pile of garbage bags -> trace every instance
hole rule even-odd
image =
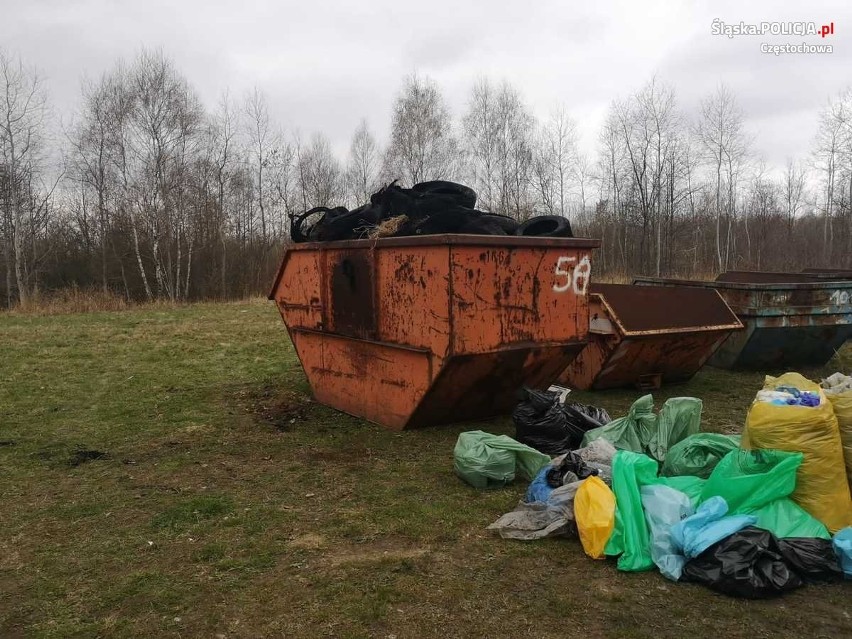
[[[852,501],[848,479],[852,397],[852,378],[833,376],[818,385],[793,372],[777,378],[768,377],[749,410],[742,437],[700,432],[702,401],[692,397],[671,398],[656,413],[651,395],[640,397],[623,417],[587,429],[588,421],[566,423],[566,415],[557,394],[526,390],[514,416],[518,435],[535,447],[501,436],[521,447],[512,449],[517,458],[536,459],[535,466],[523,461],[524,475],[531,480],[523,501],[488,527],[508,539],[532,540],[550,536],[578,537],[586,554],[595,559],[614,558],[620,571],[659,570],[668,580],[697,582],[726,595],[748,598],[771,598],[807,584],[852,577]],[[600,408],[580,407],[577,412],[588,417],[606,415]],[[456,458],[456,473],[467,479]]]
[[[569,220],[559,216],[535,216],[521,223],[511,217],[482,211],[475,208],[477,195],[474,190],[464,185],[441,180],[417,183],[411,189],[400,187],[395,181],[371,195],[370,201],[351,211],[344,207],[317,207],[291,217],[291,238],[295,243],[334,241],[339,240],[458,233],[464,234],[569,237],[573,236]]]
[[[516,440],[549,455],[559,455],[565,452],[579,447],[586,433],[590,430],[598,428],[610,422],[611,418],[605,410],[596,407],[573,403],[566,404],[562,402],[560,393],[552,391],[540,391],[523,387],[520,400],[512,415],[516,430]]]

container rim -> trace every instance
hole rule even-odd
[[[595,249],[601,247],[601,240],[589,238],[573,238],[530,236],[507,236],[464,234],[434,234],[430,235],[392,237],[376,239],[364,239],[321,242],[296,243],[286,246],[268,298],[272,300],[281,278],[288,253],[292,251],[315,250],[356,249],[356,248],[369,249],[388,247],[423,246],[482,246],[502,248],[506,247]]]
[[[633,284],[650,284],[677,285],[718,289],[768,291],[822,289],[852,289],[852,280],[815,280],[811,282],[785,283],[763,283],[727,282],[696,280],[691,280],[672,278],[642,277],[633,277]]]

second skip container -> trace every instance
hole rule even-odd
[[[635,284],[655,286],[662,285],[716,290],[721,295],[745,326],[745,330],[734,334],[724,341],[708,363],[723,368],[740,368],[760,370],[774,370],[803,366],[820,366],[826,364],[852,335],[852,280],[829,281],[801,274],[731,271],[718,276],[715,282],[640,277],[635,279]]]
[[[715,290],[685,287],[637,286],[626,284],[593,284],[590,297],[590,342],[560,377],[561,382],[583,390],[634,386],[644,389],[657,388],[663,384],[688,381],[732,332],[744,327]]]

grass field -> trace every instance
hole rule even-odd
[[[483,529],[522,497],[524,483],[488,493],[475,492],[453,476],[452,451],[458,432],[472,428],[512,434],[510,419],[394,433],[309,401],[309,389],[274,306],[270,302],[254,302],[43,317],[12,314],[0,317],[0,637],[398,637],[836,637],[852,635],[852,585],[808,586],[780,600],[753,602],[729,599],[697,586],[667,582],[658,573],[618,574],[612,562],[587,559],[576,540],[560,539],[528,543],[501,540]],[[657,393],[658,406],[671,395],[695,395],[705,400],[704,430],[737,432],[762,375],[707,370],[689,384]],[[637,393],[620,391],[577,396],[602,406],[615,416],[623,414]]]

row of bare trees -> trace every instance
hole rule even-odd
[[[70,286],[95,287],[133,299],[187,299],[242,296],[264,290],[287,239],[291,215],[317,205],[360,205],[383,184],[396,179],[407,185],[430,179],[453,179],[470,184],[479,194],[478,207],[523,219],[536,214],[569,216],[577,233],[604,239],[596,263],[596,273],[704,275],[731,268],[792,269],[814,265],[852,268],[852,92],[833,98],[823,110],[812,148],[773,174],[760,159],[735,96],[722,85],[705,98],[695,114],[682,111],[673,88],[655,79],[629,96],[612,101],[593,158],[579,151],[576,124],[563,107],[540,121],[512,85],[482,80],[473,85],[463,113],[454,118],[438,86],[427,77],[407,77],[395,101],[387,146],[382,147],[364,120],[357,126],[345,157],[340,158],[325,135],[285,131],[275,122],[263,93],[257,90],[237,99],[226,93],[209,109],[169,59],[160,52],[142,51],[131,63],[118,63],[98,80],[83,83],[78,111],[61,119],[50,109],[47,88],[37,72],[11,54],[0,52],[0,242],[3,298],[7,306],[24,303],[38,292]]]

